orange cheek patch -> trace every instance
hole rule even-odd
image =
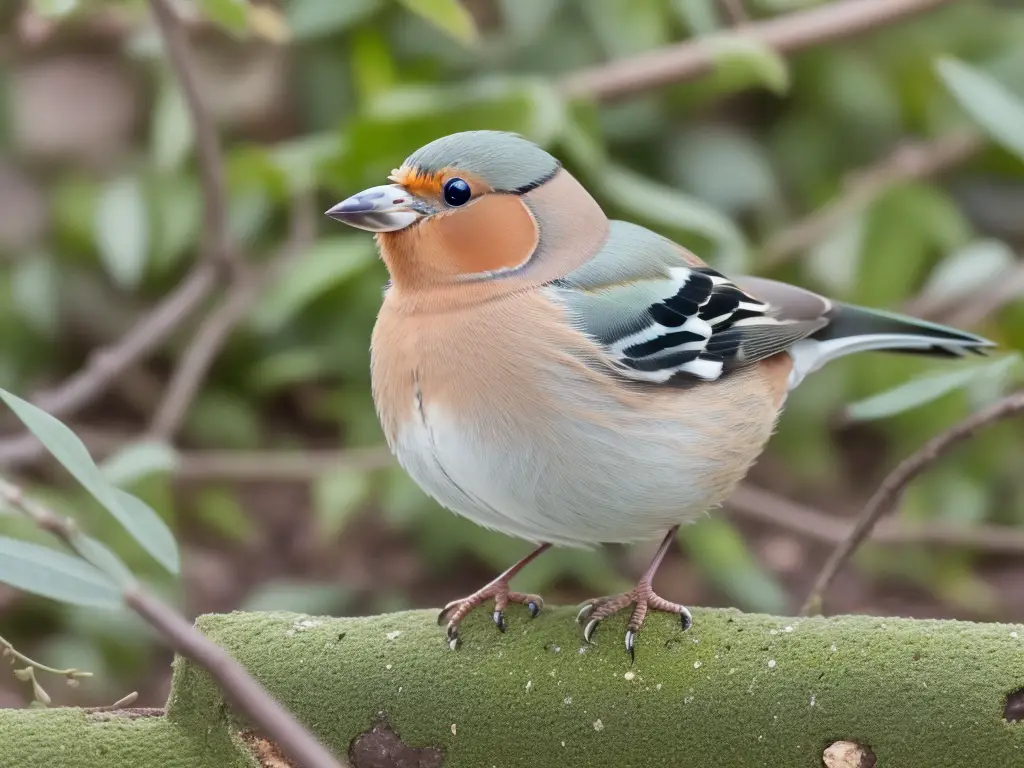
[[[427,251],[442,262],[430,265],[439,271],[453,275],[466,275],[519,267],[529,259],[537,246],[538,232],[534,218],[520,198],[512,195],[492,194],[480,198],[463,209],[437,216],[421,225],[427,238],[434,239],[437,246]]]

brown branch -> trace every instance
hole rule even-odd
[[[891,187],[900,183],[931,177],[965,162],[983,147],[983,139],[976,131],[963,131],[925,142],[908,143],[898,147],[878,164],[852,174],[845,183],[845,192],[831,202],[773,236],[762,250],[758,265],[762,269],[771,269],[795,257],[821,242],[848,218],[866,207]]]
[[[733,33],[748,37],[781,53],[788,53],[846,38],[949,4],[952,0],[841,0],[817,8],[747,25]],[[711,71],[716,63],[716,49],[712,40],[700,38],[631,57],[610,62],[570,74],[560,82],[561,89],[567,97],[606,100],[624,97],[647,89],[692,79]]]
[[[150,437],[169,441],[176,434],[217,355],[229,338],[231,333],[258,300],[265,288],[303,254],[315,237],[316,229],[311,200],[305,195],[293,203],[292,232],[287,243],[279,254],[270,260],[257,275],[239,276],[221,305],[202,323],[171,378],[164,395],[153,417],[149,431]]]
[[[234,658],[207,638],[183,617],[136,584],[123,585],[123,602],[158,632],[162,639],[177,653],[188,658],[206,671],[238,708],[245,714],[297,764],[314,768],[343,768],[341,764],[293,716],[262,688]],[[26,496],[21,488],[0,478],[0,495],[10,506],[30,519],[41,529],[52,533],[73,551],[80,554],[78,540],[80,534],[74,521],[58,514]]]
[[[977,550],[992,554],[1019,555],[1024,554],[1024,530],[1003,526],[977,525],[964,526],[935,522],[912,524],[885,519],[879,521],[870,534],[871,542],[885,545],[924,545],[954,549]],[[750,519],[766,523],[819,542],[835,546],[846,540],[852,533],[853,525],[845,520],[756,487],[745,485],[737,489],[726,505],[729,509]]]
[[[228,215],[228,197],[223,168],[223,156],[215,122],[203,103],[197,74],[184,27],[176,12],[168,0],[150,0],[150,6],[160,32],[167,54],[180,85],[190,116],[196,142],[198,168],[201,180],[204,205],[204,221],[202,250],[204,258],[237,272],[241,266],[230,231]]]
[[[719,0],[732,25],[739,27],[749,23],[749,17],[744,6],[743,0]]]
[[[870,534],[879,518],[892,510],[900,500],[906,486],[957,445],[971,437],[983,427],[1014,415],[1024,409],[1024,389],[1008,396],[974,414],[928,441],[922,448],[898,465],[883,482],[860,514],[853,528],[832,554],[820,572],[801,610],[801,616],[819,609],[824,593],[839,570],[856,549]]]

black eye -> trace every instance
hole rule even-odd
[[[470,200],[471,194],[471,190],[468,184],[463,180],[459,178],[452,178],[445,183],[443,187],[443,197],[446,203],[451,206],[456,207],[464,205]]]

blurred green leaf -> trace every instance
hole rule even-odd
[[[256,539],[258,532],[252,520],[246,515],[235,493],[225,489],[215,487],[202,489],[197,496],[195,508],[196,518],[205,526],[233,542],[250,543]]]
[[[310,248],[306,255],[275,283],[250,313],[249,321],[255,330],[266,334],[278,331],[315,299],[330,290],[343,284],[375,261],[376,255],[372,239],[361,235],[339,235],[323,238]]]
[[[324,0],[292,0],[287,9],[286,19],[292,32],[293,39],[303,41],[332,35],[345,30],[363,21],[379,10],[383,5],[383,0],[344,0],[344,2],[324,2]]]
[[[109,275],[123,288],[133,289],[139,286],[145,272],[148,254],[149,236],[148,210],[139,179],[126,175],[110,183],[101,192],[94,225],[96,242],[102,261]]]
[[[716,4],[719,0],[672,0],[671,4],[680,18],[694,36],[703,36],[713,32],[720,27]]]
[[[950,254],[933,269],[925,286],[919,297],[931,301],[946,301],[970,294],[1010,268],[1017,260],[1011,247],[1002,241],[991,239],[980,239],[972,242]]]
[[[327,538],[333,538],[342,532],[354,513],[367,501],[371,490],[370,475],[365,471],[340,466],[335,470],[325,473],[316,479],[312,486],[313,503],[318,529],[321,535]]]
[[[198,0],[198,5],[200,9],[207,18],[229,32],[235,35],[242,35],[249,31],[248,0]]]
[[[143,548],[171,573],[177,574],[180,566],[177,545],[165,522],[141,501],[108,484],[81,441],[71,430],[58,420],[34,405],[4,390],[0,390],[0,396],[28,429],[33,433],[56,460],[81,483],[84,488],[111,513]]]
[[[705,519],[680,527],[680,537],[691,560],[710,581],[732,599],[740,609],[777,615],[785,611],[787,603],[786,594],[773,576],[761,567],[751,553],[743,539],[729,521],[718,517]]]
[[[181,92],[176,82],[168,73],[161,78],[151,124],[151,143],[154,166],[161,171],[170,171],[178,168],[189,154],[194,142],[194,133],[191,118]]]
[[[20,315],[32,329],[47,336],[52,336],[57,332],[60,310],[60,272],[53,259],[44,254],[32,254],[15,264],[11,278],[11,290],[13,301]]]
[[[837,226],[830,234],[811,248],[807,255],[806,262],[809,274],[830,292],[839,296],[846,296],[855,284],[859,270],[865,233],[866,219],[865,214],[861,211],[855,213]]]
[[[79,0],[32,0],[32,6],[36,13],[44,17],[51,18],[59,18],[75,11],[79,8]]]
[[[608,55],[614,58],[636,54],[665,45],[669,41],[666,8],[661,2],[637,2],[633,0],[588,0],[578,6]]]
[[[719,211],[699,200],[617,164],[606,164],[596,179],[601,195],[637,218],[647,222],[674,229],[689,231],[705,236],[717,245],[717,254],[711,258],[724,271],[735,272],[744,270],[748,263],[748,252],[743,234],[730,219]]]
[[[1007,374],[1011,368],[1021,362],[1020,355],[1008,355],[997,360],[967,367],[961,367],[947,372],[927,374],[887,391],[848,405],[846,409],[846,417],[852,421],[864,421],[885,418],[926,404],[967,386],[976,380],[993,378],[999,379]]]
[[[718,69],[730,79],[760,84],[776,94],[785,94],[790,88],[790,75],[788,65],[784,57],[769,46],[749,36],[742,34],[723,33],[705,37],[704,42],[709,48]]]
[[[18,589],[62,602],[97,608],[117,609],[122,607],[121,595],[110,579],[94,567],[77,558],[47,547],[7,537],[0,537],[0,581]]]
[[[348,602],[348,594],[343,584],[315,584],[304,581],[284,579],[276,579],[260,584],[253,590],[239,609],[245,611],[285,611],[315,616],[336,614],[344,609]]]
[[[155,274],[162,275],[174,269],[179,263],[197,244],[201,228],[203,201],[196,181],[193,177],[168,176],[162,178],[152,186],[154,225],[152,267]],[[231,204],[238,204],[237,197]]]
[[[420,16],[436,27],[464,44],[474,44],[478,41],[479,35],[472,17],[462,4],[457,0],[397,0],[411,12]]]
[[[995,141],[1024,160],[1024,101],[1013,94],[993,78],[971,66],[952,58],[942,58],[936,64],[938,73],[959,103],[989,135]]]
[[[186,433],[199,446],[214,446],[224,449],[256,449],[261,443],[261,429],[257,404],[243,398],[234,392],[223,388],[207,387],[196,399],[186,418]]]
[[[74,545],[77,554],[86,561],[97,568],[117,586],[122,589],[134,585],[135,579],[132,573],[119,557],[109,548],[99,541],[80,532],[76,531],[73,535]]]
[[[561,11],[565,4],[564,0],[499,0],[504,28],[511,30],[512,37],[520,41],[532,40],[539,36],[557,14]]]
[[[176,451],[167,443],[152,441],[141,441],[127,444],[100,464],[100,469],[107,482],[115,486],[124,487],[129,486],[140,479],[158,473],[171,473],[178,467],[179,457]]]

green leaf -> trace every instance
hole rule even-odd
[[[761,567],[751,553],[743,539],[729,521],[719,517],[703,519],[680,529],[680,537],[686,548],[690,558],[705,575],[743,610],[780,615],[786,608],[786,594],[771,574]]]
[[[36,254],[15,263],[11,277],[11,291],[13,302],[19,313],[26,323],[36,331],[47,336],[53,336],[58,329],[60,309],[60,284],[61,274],[58,266],[52,258],[43,254]]]
[[[149,238],[148,212],[141,185],[136,178],[128,176],[118,179],[106,186],[100,194],[94,224],[94,234],[102,262],[109,275],[123,288],[134,289],[140,284],[146,268]]]
[[[779,53],[769,46],[747,35],[730,33],[714,35],[704,38],[719,71],[746,82],[758,83],[777,94],[785,94],[790,88],[790,74],[787,62]]]
[[[332,35],[345,30],[365,20],[384,6],[382,0],[344,0],[344,2],[324,2],[324,0],[294,0],[287,8],[286,18],[294,40],[309,40]]]
[[[0,388],[0,396],[29,430],[33,433],[60,464],[81,483],[83,487],[109,511],[144,549],[171,573],[178,574],[180,565],[178,549],[173,536],[164,521],[143,502],[108,484],[83,443],[68,427],[36,406]]]
[[[233,493],[222,488],[205,488],[200,491],[195,503],[195,516],[200,523],[229,540],[234,542],[251,543],[258,538],[259,534]]]
[[[154,166],[159,170],[164,172],[177,169],[187,157],[194,143],[194,132],[191,117],[180,89],[170,76],[166,75],[162,78],[152,118],[152,131],[151,146]]]
[[[248,0],[199,0],[198,6],[206,17],[229,32],[237,36],[243,35],[249,31]]]
[[[602,195],[636,217],[664,227],[688,231],[704,236],[718,245],[716,264],[724,271],[733,272],[744,270],[748,262],[748,252],[743,234],[731,219],[716,209],[693,197],[618,165],[608,163],[596,177]]]
[[[7,537],[0,537],[0,581],[21,590],[59,601],[84,606],[111,609],[122,608],[121,594],[112,581],[96,568],[77,558],[51,548]]]
[[[953,58],[942,58],[936,64],[937,71],[947,87],[960,104],[989,135],[995,141],[1024,161],[1024,102],[997,81],[979,70]]]
[[[100,465],[100,470],[108,483],[115,486],[126,487],[138,480],[156,473],[171,473],[177,468],[179,457],[176,451],[167,443],[152,441],[143,441],[128,444],[106,459]]]
[[[71,14],[79,8],[79,0],[33,0],[33,8],[38,15],[48,18],[59,18]]]
[[[119,557],[105,545],[97,540],[78,531],[72,533],[73,546],[78,555],[105,574],[122,590],[135,584],[135,579],[132,573]]]
[[[716,9],[716,0],[672,0],[672,6],[678,16],[694,36],[706,35],[721,27]]]
[[[968,295],[1011,267],[1016,260],[1013,250],[1007,243],[993,239],[982,239],[973,242],[953,252],[933,269],[925,286],[921,293],[921,298],[936,301],[946,301],[959,297]]]
[[[956,390],[964,388],[978,380],[999,379],[1005,376],[1021,359],[1019,355],[1010,355],[994,361],[968,367],[961,367],[949,372],[928,374],[912,380],[887,391],[848,405],[845,412],[848,419],[854,421],[865,421],[889,417],[934,401]]]
[[[258,332],[270,334],[281,329],[313,301],[324,293],[348,281],[375,261],[376,257],[372,240],[360,235],[340,235],[321,239],[311,247],[305,256],[277,281],[250,314],[249,321]]]
[[[352,516],[368,498],[371,490],[370,475],[366,471],[340,467],[335,471],[327,472],[319,477],[314,484],[312,490],[318,531],[326,538],[333,538],[341,532]]]
[[[399,0],[408,10],[420,16],[439,29],[456,39],[466,44],[473,44],[478,41],[479,35],[472,17],[458,0]]]

